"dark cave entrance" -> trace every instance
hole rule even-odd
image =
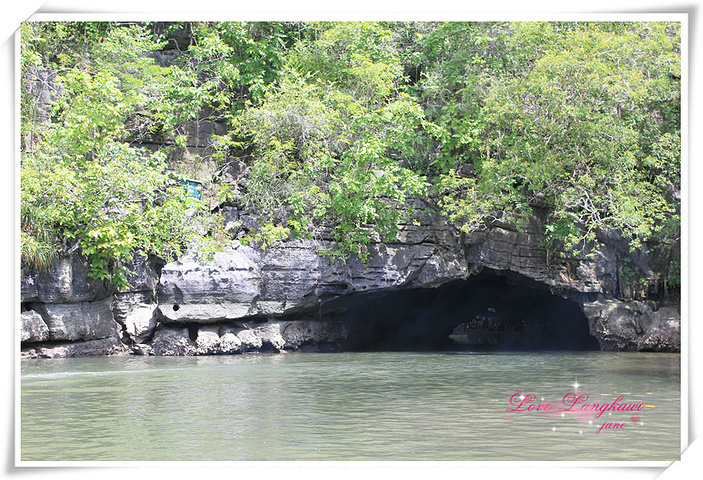
[[[384,293],[362,294],[355,298],[349,298],[343,314],[349,333],[344,349],[350,351],[423,351],[484,349],[479,347],[457,344],[449,337],[455,327],[488,311],[498,312],[520,317],[525,329],[507,345],[502,343],[488,349],[518,351],[541,350],[599,350],[598,341],[589,334],[588,321],[577,303],[552,294],[546,286],[517,274],[499,272],[486,269],[480,274],[432,288],[407,289]]]

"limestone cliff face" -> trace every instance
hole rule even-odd
[[[653,302],[617,300],[621,283],[616,258],[621,253],[617,244],[606,245],[590,258],[551,259],[543,244],[543,226],[536,216],[521,232],[509,225],[497,224],[483,232],[463,236],[454,230],[437,213],[418,204],[417,222],[403,226],[396,243],[371,243],[366,265],[355,258],[331,261],[319,254],[328,242],[298,240],[279,243],[263,251],[237,242],[206,264],[190,253],[180,261],[162,265],[151,259],[137,259],[130,292],[112,293],[104,284],[88,279],[86,261],[77,257],[61,260],[52,272],[22,279],[22,340],[25,357],[118,354],[194,355],[301,349],[326,349],[342,347],[348,331],[335,313],[343,310],[350,301],[363,301],[365,295],[378,295],[403,289],[433,288],[449,282],[465,279],[487,268],[505,276],[513,283],[536,282],[549,288],[553,294],[578,302],[589,324],[590,332],[604,350],[680,351],[680,311],[675,305],[663,307]]]
[[[603,300],[592,302],[588,302],[583,305],[584,312],[589,320],[589,328],[592,335],[598,339],[602,350],[631,351],[667,351],[676,352],[680,351],[680,311],[672,307],[663,307],[656,309],[644,302],[624,302],[613,300]]]
[[[23,347],[23,356],[31,357],[44,356],[70,356],[119,354],[128,352],[127,347],[120,342],[111,307],[112,301],[112,291],[102,282],[90,279],[87,275],[89,268],[86,260],[78,256],[60,259],[51,271],[29,276],[21,280],[21,292],[22,310],[20,318],[21,324],[21,339]]]
[[[431,205],[416,203],[416,222],[402,226],[398,240],[392,243],[375,242],[369,246],[369,260],[365,264],[354,258],[332,262],[318,253],[330,246],[329,240],[281,242],[263,251],[234,241],[232,246],[205,264],[192,255],[165,265],[153,259],[136,258],[131,290],[116,293],[103,283],[87,278],[88,262],[79,256],[61,259],[50,272],[29,275],[21,280],[21,338],[24,357],[125,354],[188,355],[232,353],[266,350],[338,348],[349,334],[337,313],[368,295],[381,295],[403,289],[435,288],[491,269],[516,284],[535,282],[555,294],[578,303],[592,333],[604,350],[680,351],[680,310],[676,304],[623,300],[632,297],[632,285],[623,279],[620,261],[627,256],[646,281],[659,275],[657,264],[645,250],[634,256],[616,235],[605,235],[604,246],[591,257],[553,258],[544,247],[544,226],[537,213],[520,231],[512,225],[496,223],[486,230],[465,235],[450,227]],[[246,176],[246,165],[233,161],[224,170],[214,159],[210,135],[225,133],[227,123],[212,112],[203,112],[199,119],[184,123],[186,147],[175,148],[174,140],[149,134],[129,140],[155,150],[169,143],[169,161],[185,173],[197,178],[212,178],[216,173],[234,183]],[[54,83],[55,71],[33,71],[22,84],[39,96],[40,116],[45,117],[61,87]],[[233,207],[221,209],[227,223],[249,225],[256,223],[251,211],[246,216]],[[167,50],[156,55],[157,62],[165,66],[177,56],[177,50]],[[189,42],[185,31],[174,40],[185,49]]]
[[[284,316],[307,311],[314,313],[324,304],[343,295],[392,289],[429,287],[467,276],[467,263],[460,243],[448,229],[434,227],[430,219],[418,226],[405,225],[396,243],[375,243],[369,247],[369,260],[364,264],[356,258],[332,261],[319,255],[321,251],[331,245],[327,242],[298,240],[281,243],[263,251],[235,242],[232,247],[216,255],[211,264],[201,265],[192,257],[165,266],[162,271],[158,297],[161,312],[165,323],[199,322],[208,324],[214,320],[232,320],[254,316]]]

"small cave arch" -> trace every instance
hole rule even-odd
[[[364,293],[348,296],[342,315],[348,331],[348,336],[343,348],[352,351],[394,350],[425,351],[471,349],[472,347],[458,344],[449,337],[455,327],[489,311],[507,314],[521,319],[524,328],[513,342],[494,346],[500,350],[528,351],[533,350],[599,350],[598,340],[589,334],[588,322],[577,302],[552,294],[548,286],[513,272],[506,272],[484,269],[479,273],[464,280],[455,280],[433,288],[416,288]]]

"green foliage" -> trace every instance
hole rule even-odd
[[[506,50],[505,41],[510,27],[503,23],[447,22],[437,25],[419,38],[418,69],[422,72],[414,89],[427,114],[441,129],[440,153],[434,157],[433,166],[438,175],[445,174],[450,170],[460,168],[462,164],[479,164],[482,152],[480,138],[485,128],[481,106],[494,78],[512,74],[512,64],[516,61],[515,56]]]
[[[53,240],[49,235],[51,230],[38,228],[40,220],[30,225],[31,219],[28,223],[24,223],[28,229],[34,230],[34,232],[21,231],[20,242],[21,240],[21,258],[24,267],[33,271],[46,271],[59,259],[58,252],[53,244]]]
[[[67,252],[77,248],[91,259],[91,277],[108,280],[120,288],[127,288],[127,271],[123,265],[132,259],[134,252],[152,253],[169,260],[175,259],[194,234],[190,221],[185,215],[187,207],[191,206],[182,188],[177,188],[174,179],[164,172],[165,165],[163,155],[153,155],[119,144],[103,146],[93,161],[79,163],[69,159],[40,155],[24,156],[22,167],[21,218],[23,238],[23,260],[28,267],[48,267],[51,262],[36,261],[37,255],[29,251],[40,243],[44,252],[52,251],[52,259],[57,258],[57,248],[64,242]]]
[[[496,173],[497,169],[494,162],[485,162],[481,178],[470,177],[470,178],[459,176],[453,168],[446,174],[442,174],[435,184],[435,190],[439,196],[439,204],[444,214],[465,233],[485,228],[495,221],[500,220],[522,226],[526,218],[532,211],[508,175],[502,176]]]
[[[59,255],[79,251],[90,258],[90,277],[106,280],[121,289],[128,287],[126,263],[137,253],[157,255],[168,260],[175,259],[197,235],[194,215],[207,219],[207,212],[197,211],[203,207],[187,199],[175,176],[169,172],[162,152],[150,153],[128,145],[127,140],[139,135],[143,128],[150,129],[155,122],[176,122],[180,106],[169,99],[169,70],[154,64],[147,54],[159,48],[146,28],[140,25],[78,24],[49,23],[22,27],[31,34],[23,37],[22,51],[25,70],[29,76],[32,66],[62,67],[57,79],[61,86],[61,94],[54,100],[52,116],[39,126],[37,117],[25,109],[22,116],[39,133],[31,144],[23,145],[21,173],[21,246],[23,269],[48,269]],[[47,59],[50,38],[54,34],[67,43]],[[133,123],[135,115],[150,118],[146,125]],[[22,106],[37,107],[31,101]]]
[[[254,243],[260,248],[264,250],[278,241],[285,240],[290,236],[291,231],[288,227],[274,225],[272,222],[267,222],[261,226],[260,230],[242,238],[242,244],[247,245]]]
[[[460,44],[493,45],[473,63],[465,60],[471,49],[452,50],[453,37],[427,40],[435,59],[443,60],[444,72],[435,67],[423,83],[428,100],[446,97],[437,122],[453,135],[443,143],[450,148],[450,162],[443,163],[449,173],[440,175],[436,185],[445,212],[465,230],[472,230],[499,218],[523,219],[534,206],[548,209],[550,216],[545,233],[553,246],[585,254],[596,244],[599,232],[617,231],[629,241],[632,249],[639,249],[643,242],[665,233],[661,228],[675,216],[678,206],[675,198],[680,187],[680,84],[679,32],[676,24],[565,23],[520,23],[501,26],[450,25],[437,30],[459,35]],[[458,95],[469,87],[477,103],[467,107]],[[458,175],[450,163],[469,163],[468,176]],[[505,61],[499,62],[489,52],[500,52]],[[457,80],[475,78],[474,87]]]
[[[675,288],[680,288],[681,284],[681,268],[680,261],[675,261],[671,263],[671,268],[667,275],[669,275],[668,280],[669,285]]]
[[[249,138],[256,156],[243,199],[258,213],[272,220],[260,233],[267,239],[283,238],[290,234],[311,237],[323,226],[331,227],[340,255],[352,254],[365,258],[365,247],[376,237],[385,240],[395,238],[399,223],[408,217],[406,199],[426,193],[426,180],[412,169],[420,163],[418,149],[424,140],[423,131],[430,128],[421,109],[410,96],[398,91],[399,64],[388,51],[389,31],[376,24],[335,24],[321,33],[320,39],[299,43],[290,58],[290,66],[277,89],[269,92],[259,107],[250,108],[238,118],[239,133]]]
[[[301,25],[290,22],[199,22],[191,24],[192,32],[192,40],[188,50],[190,55],[182,57],[179,64],[182,68],[174,70],[180,77],[181,89],[176,95],[199,107],[205,105],[213,107],[223,115],[235,115],[249,103],[257,104],[261,101],[269,88],[277,83],[283,62],[284,52],[290,47],[300,31]]]
[[[604,235],[620,235],[635,251],[647,244],[661,257],[676,263],[680,231],[681,71],[680,25],[668,22],[185,22],[169,26],[159,38],[149,24],[42,22],[22,24],[22,74],[28,79],[42,70],[56,72],[62,89],[54,94],[50,117],[42,119],[39,97],[26,88],[22,97],[23,198],[22,253],[28,269],[49,264],[58,252],[78,246],[95,260],[95,274],[121,282],[116,269],[134,250],[174,256],[194,234],[188,223],[201,225],[200,246],[207,258],[228,242],[220,219],[166,191],[175,183],[164,160],[133,148],[153,136],[177,149],[186,147],[184,120],[226,119],[233,129],[211,139],[215,160],[223,165],[235,158],[249,164],[249,174],[242,184],[208,184],[210,198],[220,203],[242,203],[259,217],[261,227],[243,238],[264,247],[291,238],[332,238],[336,244],[325,253],[331,257],[366,256],[370,242],[395,239],[400,225],[411,220],[410,198],[432,198],[451,222],[467,233],[499,221],[521,225],[537,210],[547,220],[545,234],[551,249],[586,256]],[[156,65],[152,55],[164,46],[172,28],[190,33],[190,45],[166,66]],[[117,181],[131,185],[134,198],[116,188]],[[124,171],[145,178],[132,184]]]
[[[381,101],[393,92],[397,86],[402,69],[392,41],[392,32],[382,24],[373,22],[341,22],[327,25],[316,39],[298,42],[288,57],[288,65],[305,75],[309,75],[317,81],[334,85],[367,106]]]

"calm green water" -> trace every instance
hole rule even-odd
[[[625,460],[643,461],[680,459],[680,356],[673,354],[587,352],[583,353],[369,353],[254,355],[200,357],[133,357],[22,361],[21,452],[22,461],[52,460],[107,461],[199,460]],[[516,392],[536,394],[538,402],[563,407],[562,398],[574,389],[575,380],[589,397],[587,403],[610,403],[622,393],[623,402],[650,405],[636,413],[617,411],[589,420],[566,412],[507,412],[510,398]],[[626,424],[624,429],[597,430],[605,422]]]

